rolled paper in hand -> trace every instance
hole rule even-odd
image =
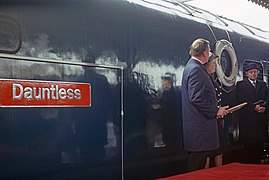
[[[247,102],[243,102],[245,103],[242,103],[238,105],[232,107],[228,109],[228,112],[231,113],[238,110],[242,108],[246,105],[247,105]]]

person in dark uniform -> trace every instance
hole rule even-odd
[[[239,138],[240,142],[244,144],[245,148],[245,155],[242,161],[248,163],[260,163],[261,160],[263,143],[268,142],[268,131],[267,108],[265,105],[268,97],[267,87],[266,83],[257,79],[259,73],[259,69],[256,63],[248,63],[245,69],[246,77],[244,80],[238,82],[236,86],[236,92],[237,102],[240,103],[247,102],[248,104],[243,108],[239,112]]]
[[[224,134],[223,130],[224,126],[224,120],[223,118],[219,118],[217,119],[218,125],[218,132],[220,144],[220,147],[214,152],[212,157],[208,157],[207,160],[207,162],[205,168],[209,168],[210,164],[210,158],[213,158],[214,160],[214,165],[217,166],[221,166],[223,161],[223,157],[224,139]],[[216,69],[216,61],[218,57],[214,54],[213,54],[209,57],[209,61],[205,64],[207,70],[210,75],[214,75],[212,74],[215,73]],[[211,76],[211,79],[215,88],[217,98],[218,102],[218,107],[222,106],[221,105],[221,101],[222,89],[218,81],[214,79],[213,80],[213,76]]]

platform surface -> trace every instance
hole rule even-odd
[[[269,165],[261,164],[249,164],[233,163],[229,163],[231,164],[223,165],[223,166],[206,169],[196,171],[168,177],[164,178],[159,179],[161,180],[213,180],[269,180]]]

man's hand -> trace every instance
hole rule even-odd
[[[261,107],[258,103],[255,107],[255,111],[257,111],[259,113],[264,113],[266,108],[262,106]]]

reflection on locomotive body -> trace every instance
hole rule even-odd
[[[89,1],[79,0],[46,0],[12,0],[0,2],[0,92],[4,89],[3,81],[21,81],[40,86],[24,87],[23,98],[19,99],[25,104],[18,106],[6,104],[15,101],[6,91],[0,98],[0,179],[154,179],[173,174],[186,172],[188,154],[183,150],[182,137],[181,96],[181,83],[182,73],[189,58],[188,50],[192,41],[200,37],[207,39],[216,46],[210,48],[220,57],[217,62],[217,73],[213,75],[220,80],[223,90],[222,105],[235,106],[235,82],[244,78],[242,67],[249,62],[258,63],[261,68],[260,76],[261,80],[268,81],[269,33],[231,20],[216,16],[178,1],[166,0],[152,1],[132,0],[93,0]],[[70,106],[65,106],[59,101],[71,101],[74,96],[66,90],[59,91],[63,98],[51,103],[49,99],[42,104],[31,102],[39,99],[30,93],[37,93],[39,88],[44,88],[42,82],[55,85],[67,83],[71,90],[75,89],[76,84],[87,84],[86,90],[90,95],[90,105],[74,103]],[[225,116],[224,134],[226,151],[224,155],[224,163],[237,161],[243,148],[238,139],[239,135],[237,113]],[[75,101],[83,101],[83,96]],[[59,102],[60,106],[52,103]],[[53,87],[49,92],[54,92]]]
[[[155,103],[152,104],[152,120],[151,125],[154,130],[152,133],[153,137],[151,135],[150,141],[154,147],[166,147],[171,149],[173,148],[177,148],[180,141],[179,114],[179,106],[180,100],[176,94],[174,86],[175,78],[175,74],[169,73],[165,73],[165,75],[161,77],[162,81],[162,88],[159,96]]]
[[[29,115],[26,122],[20,125],[24,126],[22,134],[21,133],[19,138],[23,138],[21,142],[25,142],[26,152],[26,157],[29,158],[29,161],[35,161],[39,163],[47,163],[52,161],[60,163],[60,157],[63,145],[63,137],[61,132],[62,126],[62,122],[59,118],[59,113],[58,109],[46,108],[38,110],[33,110]]]
[[[99,161],[103,159],[105,154],[104,147],[107,143],[107,128],[106,124],[108,121],[108,117],[110,108],[109,108],[111,101],[112,95],[111,88],[108,82],[106,77],[97,73],[91,69],[87,69],[85,72],[84,82],[91,78],[91,86],[94,87],[92,94],[93,95],[92,100],[92,105],[90,108],[88,107],[74,110],[73,117],[75,125],[76,138],[80,152],[81,160],[94,162],[93,161],[99,160]]]

